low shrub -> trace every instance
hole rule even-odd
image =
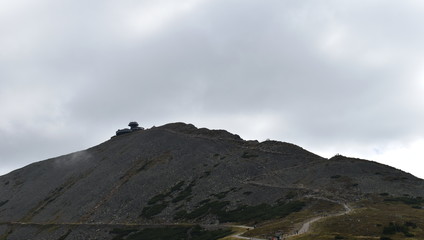
[[[189,197],[189,195],[190,197],[192,192],[192,188],[195,184],[195,183],[194,181],[190,183],[185,189],[180,192],[179,193],[172,201],[174,203],[176,203],[185,199]]]
[[[232,232],[231,230],[227,229],[207,230],[197,225],[195,226],[175,227],[153,228],[149,228],[137,231],[131,229],[127,230],[115,229],[109,233],[114,234],[119,234],[113,238],[115,240],[157,240],[180,239],[203,240],[214,240],[219,239],[231,234]]]
[[[217,216],[220,222],[243,222],[260,221],[267,220],[284,217],[290,214],[290,213],[300,211],[305,205],[305,203],[300,201],[294,201],[286,203],[280,202],[274,205],[264,204],[253,206],[248,206],[244,205],[240,206],[233,210],[227,211],[226,208],[230,203],[227,201],[214,201],[210,202],[207,202],[202,205],[189,213],[184,210],[179,211],[175,214],[174,219],[184,219],[191,220],[199,218],[212,214]]]
[[[168,205],[168,203],[166,202],[162,202],[164,203],[161,203],[146,207],[144,207],[140,216],[147,218],[150,218],[162,212]]]
[[[148,202],[149,205],[151,205],[164,200],[167,196],[168,195],[163,194],[159,194],[151,198]]]
[[[251,158],[258,157],[258,155],[256,154],[251,153],[247,152],[244,152],[241,157],[244,158]]]
[[[6,201],[0,201],[0,207],[1,207],[10,201],[8,200],[4,200]]]
[[[409,227],[415,228],[417,227],[415,223],[410,222],[406,222],[402,225],[396,223],[390,222],[389,225],[383,228],[383,232],[381,232],[385,235],[392,235],[398,233],[402,233],[407,237],[412,237],[415,235],[409,232]]]
[[[408,205],[419,205],[424,203],[424,200],[422,198],[406,197],[397,197],[393,198],[388,198],[384,199],[384,201],[389,202],[401,202]]]
[[[184,181],[180,181],[180,182],[176,184],[176,185],[171,188],[170,192],[173,193],[173,192],[181,190],[181,189],[185,182]]]
[[[216,194],[212,194],[212,196],[216,197],[218,199],[222,199],[226,197],[226,195],[231,191],[224,191]]]
[[[281,202],[275,205],[262,204],[254,206],[241,206],[234,210],[229,211],[225,212],[221,212],[218,216],[221,222],[239,222],[260,221],[267,220],[284,217],[288,215],[293,212],[297,212],[301,210],[305,206],[305,202],[296,201],[285,203]]]

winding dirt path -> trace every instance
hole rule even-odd
[[[344,215],[350,213],[352,210],[351,206],[350,208],[346,203],[335,201],[344,207],[345,209],[343,212],[339,213],[332,214],[324,216],[321,216],[310,219],[304,223],[303,224],[301,228],[295,233],[288,236],[286,237],[291,237],[306,233],[310,230],[310,228],[311,224],[319,220],[326,218]]]
[[[327,215],[312,218],[308,220],[302,224],[301,228],[294,233],[289,235],[286,235],[284,239],[287,239],[292,237],[295,236],[306,233],[310,230],[310,228],[313,223],[326,218],[344,215],[349,213],[353,210],[352,209],[347,203],[335,200],[333,200],[321,197],[315,197],[315,198],[337,203],[343,206],[344,207],[344,211],[343,212]],[[248,231],[254,228],[255,227],[250,226],[240,225],[223,225],[227,227],[240,228],[244,229],[245,230],[227,237],[230,237],[239,239],[254,240],[267,240],[265,239],[256,238],[250,237],[245,237],[240,235],[242,235]]]
[[[248,231],[254,228],[254,227],[242,225],[225,225],[228,227],[243,228],[244,230],[244,231],[237,233],[234,234],[229,236],[228,237],[240,239],[255,240],[267,240],[265,239],[256,238],[250,237],[245,237],[240,235],[242,235]]]

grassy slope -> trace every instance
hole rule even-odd
[[[372,200],[360,202],[354,205],[354,211],[344,215],[331,217],[327,217],[313,224],[309,233],[291,237],[291,240],[372,240],[386,239],[397,240],[415,240],[424,239],[424,209],[413,208],[417,205],[400,201],[388,201],[383,197],[378,197]],[[284,218],[258,223],[257,228],[245,232],[242,236],[264,238],[278,232],[283,233],[292,233],[301,227],[303,222],[315,217],[344,211],[344,207],[338,204],[322,200],[316,200],[310,199],[308,206],[299,212],[295,212]],[[392,233],[388,233],[386,229],[392,229]],[[233,239],[228,237],[225,240]],[[424,205],[424,200],[421,204]]]
[[[301,227],[302,223],[308,219],[318,216],[322,215],[324,213],[335,213],[343,211],[344,208],[338,204],[332,202],[321,200],[310,199],[307,203],[309,205],[302,210],[303,211],[293,213],[283,219],[279,219],[265,222],[258,224],[256,228],[245,233],[243,236],[250,237],[261,237],[271,235],[277,232],[290,233],[297,229]]]
[[[310,233],[291,238],[294,240],[332,240],[336,239],[355,240],[360,240],[372,239],[376,240],[385,237],[394,240],[406,239],[413,240],[424,239],[424,210],[410,207],[412,206],[401,202],[389,202],[380,201],[376,202],[361,202],[354,211],[346,215],[327,218],[314,224]],[[412,236],[408,236],[400,231],[393,234],[383,234],[384,229],[390,226],[391,223],[407,230]],[[417,226],[415,227],[404,227],[409,223]]]

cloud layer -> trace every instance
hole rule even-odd
[[[93,0],[84,2],[43,0],[39,1],[17,0],[0,3],[0,107],[2,114],[0,121],[0,159],[3,173],[31,162],[86,148],[104,141],[130,120],[136,120],[146,127],[177,121],[190,122],[202,127],[225,128],[246,138],[263,140],[269,138],[292,142],[328,157],[336,153],[344,153],[359,157],[372,158],[424,177],[422,158],[424,154],[417,151],[423,143],[424,97],[424,29],[420,27],[424,14],[424,5],[419,1],[295,1],[219,0],[103,1]],[[388,154],[400,151],[409,152],[407,159],[401,159],[404,154]]]

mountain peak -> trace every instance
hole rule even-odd
[[[242,140],[239,135],[233,134],[225,130],[212,130],[205,128],[198,128],[193,125],[194,124],[189,124],[181,122],[178,122],[174,123],[170,123],[157,128],[165,129],[191,135],[194,136],[200,136],[213,138],[224,139],[233,140],[237,140],[241,141]]]
[[[421,207],[419,197],[424,196],[424,181],[399,170],[373,162],[340,156],[329,159],[323,158],[291,143],[275,141],[245,141],[238,136],[223,130],[211,130],[184,123],[172,123],[148,129],[139,129],[137,124],[132,122],[133,130],[87,150],[39,162],[0,177],[0,238],[21,239],[25,236],[32,236],[24,226],[36,226],[33,239],[67,239],[73,231],[70,226],[101,227],[113,233],[102,232],[103,239],[131,239],[117,237],[116,226],[126,226],[122,231],[128,235],[128,226],[165,225],[182,223],[221,226],[230,223],[253,224],[282,219],[291,214],[305,209],[306,213],[318,206],[332,206],[313,211],[331,211],[347,202],[352,203],[384,197],[397,200],[407,196],[414,200],[414,207]],[[47,223],[55,223],[60,227],[39,229]],[[90,239],[100,233],[95,231],[85,236]]]

